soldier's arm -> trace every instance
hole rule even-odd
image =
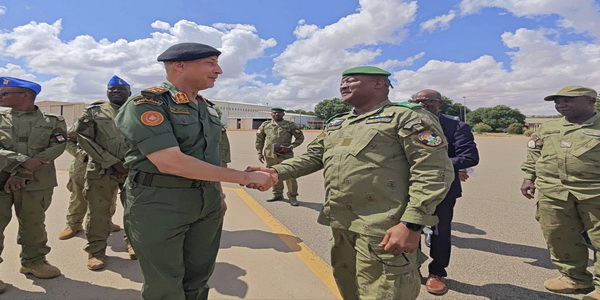
[[[305,138],[303,133],[294,122],[291,123],[292,135],[294,136],[294,140],[292,144],[291,142],[291,146],[294,148],[297,147],[303,143]]]
[[[66,124],[63,117],[61,117],[56,120],[51,136],[49,137],[50,141],[48,148],[36,154],[32,157],[43,161],[52,161],[59,157],[66,150],[67,132]]]
[[[447,153],[446,141],[439,123],[431,118],[428,114],[412,111],[401,118],[399,134],[404,152],[410,165],[409,190],[409,202],[405,211],[399,221],[430,226],[437,224],[437,218],[433,214],[437,206],[444,198],[454,178],[454,169]]]
[[[72,126],[72,127],[68,129],[67,134],[66,151],[71,154],[74,158],[83,162],[85,158],[87,155],[84,150],[80,147],[77,141],[77,135],[75,131],[75,125]]]
[[[535,165],[536,161],[540,158],[543,145],[542,140],[540,136],[540,129],[533,134],[532,134],[531,138],[528,142],[527,147],[527,157],[525,162],[521,166],[521,170],[525,172],[524,179],[534,181],[536,180],[536,176]]]
[[[121,161],[121,160],[113,155],[95,141],[96,137],[97,124],[93,118],[92,108],[85,111],[78,121],[75,130],[77,134],[77,141],[80,146],[94,161],[100,164],[102,168],[106,169]]]
[[[306,152],[301,155],[285,160],[281,163],[271,167],[276,170],[279,175],[279,180],[285,180],[291,178],[296,178],[313,173],[323,168],[323,159],[325,132],[322,132],[317,138],[308,145]]]
[[[222,127],[220,142],[219,147],[220,148],[221,162],[226,164],[231,162],[231,155],[230,144],[225,127]]]
[[[455,140],[454,144],[455,152],[455,156],[450,158],[455,170],[464,169],[475,166],[479,163],[479,155],[470,126],[466,123],[460,122],[457,130],[455,133]]]
[[[264,131],[264,124],[267,122],[264,122],[264,123],[260,125],[256,135],[255,147],[258,153],[258,154],[262,154],[263,152],[265,142],[266,134]]]

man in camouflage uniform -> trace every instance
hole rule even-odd
[[[545,101],[554,101],[556,109],[564,118],[543,123],[528,142],[528,153],[526,162],[521,167],[526,175],[520,190],[526,198],[533,200],[536,188],[539,189],[536,218],[540,224],[550,252],[552,261],[562,276],[544,282],[544,287],[552,292],[563,293],[579,292],[595,288],[595,290],[586,295],[582,299],[600,299],[600,254],[596,251],[593,275],[587,271],[588,251],[582,233],[587,231],[594,249],[600,249],[600,169],[598,165],[600,158],[600,116],[596,111],[597,92],[591,88],[579,86],[567,86],[554,95],[544,97]]]
[[[447,154],[446,142],[441,128],[434,116],[417,105],[408,103],[394,104],[388,98],[390,83],[387,71],[374,67],[356,67],[343,72],[340,89],[342,101],[355,108],[350,112],[332,117],[323,132],[308,146],[307,152],[272,167],[281,179],[306,175],[324,168],[326,198],[318,222],[331,226],[334,238],[331,253],[331,260],[337,285],[344,299],[416,299],[420,290],[419,267],[426,257],[418,248],[421,231],[424,225],[434,225],[438,220],[433,214],[437,205],[442,201],[454,178],[454,170]],[[255,171],[263,168],[250,168]]]
[[[29,81],[10,77],[0,77],[0,106],[11,108],[0,112],[0,183],[4,189],[0,193],[0,254],[2,253],[4,241],[4,231],[11,219],[13,205],[19,224],[19,233],[16,242],[21,245],[21,273],[28,273],[40,278],[52,278],[61,275],[60,270],[46,262],[46,255],[51,251],[47,244],[47,234],[45,228],[45,213],[51,202],[54,188],[57,184],[54,160],[64,152],[66,144],[66,124],[63,118],[40,111],[34,102],[41,89],[40,85]],[[0,279],[0,292],[4,291],[5,285]]]
[[[75,131],[75,124],[68,129],[67,136],[67,142],[66,151],[74,157],[70,164],[69,171],[69,180],[67,184],[67,188],[71,193],[68,209],[67,222],[67,226],[59,235],[59,240],[65,240],[74,237],[79,231],[83,230],[82,224],[88,208],[88,206],[83,195],[87,165],[89,157],[77,142],[77,135]],[[115,232],[121,229],[118,225],[111,222],[111,231]],[[116,207],[116,201],[112,201],[114,203],[111,207],[111,216],[114,215]],[[98,101],[91,104],[98,105],[105,101]]]
[[[98,270],[107,266],[105,251],[110,230],[111,209],[115,201],[115,193],[120,190],[125,180],[128,170],[123,166],[125,155],[128,149],[124,138],[114,123],[114,119],[119,109],[131,94],[129,83],[115,75],[109,82],[107,88],[107,95],[109,102],[88,106],[78,121],[75,130],[78,136],[78,144],[90,157],[85,176],[84,197],[88,204],[89,215],[85,233],[88,243],[85,249],[88,254],[87,268],[91,270]],[[135,259],[135,254],[130,253],[130,258]]]
[[[274,107],[271,111],[272,120],[263,122],[260,126],[257,132],[255,146],[258,152],[258,158],[261,163],[266,162],[266,166],[270,167],[294,156],[292,149],[302,144],[304,140],[304,135],[294,122],[284,120],[285,112],[284,108]],[[290,178],[285,181],[288,189],[288,196],[291,206],[297,206],[299,204],[297,200],[298,190],[297,180],[294,178]],[[266,200],[268,202],[283,200],[283,182],[279,181],[273,188],[273,198]],[[292,144],[292,137],[294,137],[294,141]]]

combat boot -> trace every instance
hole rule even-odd
[[[584,296],[583,296],[582,300],[600,300],[600,292],[599,290],[595,290],[589,293]]]
[[[77,225],[72,227],[70,226],[66,228],[59,234],[59,238],[60,240],[64,240],[69,239],[75,236],[79,231],[83,230],[83,229],[82,225]]]
[[[289,197],[290,205],[293,206],[298,206],[299,204],[299,202],[298,202],[296,197],[295,196],[291,196]]]
[[[122,228],[118,225],[111,222],[110,225],[110,231],[113,232],[117,232],[121,230]]]
[[[589,289],[593,287],[592,283],[586,284],[580,284],[575,282],[566,276],[562,274],[560,277],[553,279],[547,280],[544,282],[544,286],[547,290],[558,293],[572,293],[577,291]]]
[[[45,263],[29,266],[22,266],[20,269],[20,273],[27,274],[31,274],[38,278],[44,279],[48,279],[56,277],[61,275],[61,271],[56,267],[51,265],[47,262],[43,262]]]
[[[92,254],[88,254],[88,258],[87,267],[90,270],[99,270],[105,268],[107,264],[106,262],[107,258],[105,254],[105,250],[102,250]]]
[[[0,294],[2,294],[6,289],[6,285],[1,279],[0,281]]]
[[[126,242],[127,251],[129,255],[130,259],[134,260],[138,259],[137,258],[135,251],[131,245],[130,243]]]
[[[284,200],[283,196],[279,195],[280,196],[275,196],[272,198],[266,200],[266,202],[272,202]]]

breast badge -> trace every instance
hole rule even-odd
[[[164,121],[164,117],[160,112],[154,111],[146,111],[141,115],[140,119],[142,123],[148,126],[155,126],[159,125]]]

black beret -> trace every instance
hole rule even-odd
[[[187,61],[199,59],[208,57],[213,56],[218,56],[222,53],[215,48],[208,45],[197,43],[181,43],[172,46],[158,56],[157,61]]]

